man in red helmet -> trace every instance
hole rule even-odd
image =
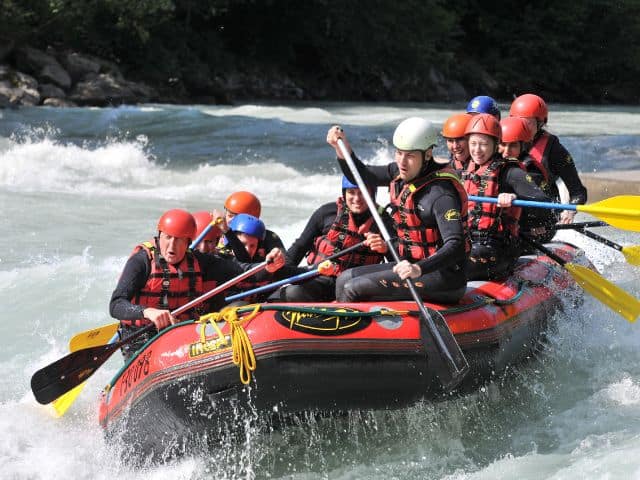
[[[196,247],[201,253],[216,253],[216,247],[222,235],[222,232],[218,226],[214,224],[205,236]],[[200,235],[214,220],[212,213],[207,211],[200,211],[192,214],[196,222],[196,237],[197,239]]]
[[[129,336],[136,330],[152,323],[159,330],[178,322],[198,315],[199,311],[190,311],[176,318],[170,312],[256,265],[221,258],[216,255],[188,250],[189,246],[196,233],[196,221],[189,212],[178,208],[164,212],[158,223],[158,236],[137,246],[127,261],[110,301],[110,315],[120,321],[121,336]],[[285,260],[281,250],[275,249],[265,256],[269,264],[266,268],[267,272],[274,272],[284,266]],[[123,347],[125,358],[133,354],[149,337]],[[208,300],[208,307],[213,310],[221,308],[224,304],[224,296],[218,295]]]
[[[564,183],[570,195],[569,203],[576,204],[584,204],[587,200],[587,191],[580,179],[574,162],[571,155],[560,142],[557,136],[553,135],[544,129],[548,121],[548,109],[544,100],[536,94],[524,94],[515,99],[510,108],[510,116],[533,119],[536,123],[536,127],[532,145],[523,161],[528,172],[536,174],[536,178],[541,188],[554,200],[559,201],[560,197],[556,182],[559,177]],[[567,210],[560,213],[559,223],[571,223],[576,213],[574,210]]]

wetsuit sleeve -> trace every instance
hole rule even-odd
[[[228,230],[224,235],[228,242],[228,247],[230,247],[233,252],[234,257],[240,262],[250,262],[251,258],[248,253],[244,245],[237,236],[234,231]]]
[[[362,161],[358,159],[354,152],[351,156],[358,171],[367,185],[372,186],[388,186],[391,181],[398,173],[397,165],[394,163],[389,164],[386,166],[373,166],[365,165]],[[352,183],[356,183],[345,160],[338,158],[338,163],[343,173]]]
[[[561,178],[564,182],[570,195],[570,203],[575,204],[585,204],[587,200],[587,191],[580,179],[574,162],[572,156],[562,144],[557,140],[550,146],[549,157],[549,168],[554,175]]]
[[[531,201],[546,202],[552,202],[552,200],[538,185],[534,176],[522,169],[514,165],[503,170],[500,182],[501,188],[501,193],[514,193],[519,199]],[[537,225],[552,224],[554,217],[552,211],[547,209],[531,207],[526,209],[526,213],[529,223]]]
[[[417,262],[424,274],[459,264],[465,261],[466,257],[464,245],[464,231],[460,213],[461,209],[461,200],[454,186],[439,181],[439,185],[434,185],[428,193],[419,199],[419,209],[421,218],[425,225],[437,225],[443,244],[433,255]]]
[[[336,216],[337,212],[337,208],[335,203],[327,203],[316,210],[309,219],[303,231],[286,252],[286,265],[297,266],[307,253],[313,249],[314,243],[316,238],[326,233]],[[327,218],[329,218],[329,223],[327,226]]]
[[[553,201],[537,184],[534,177],[530,174],[516,165],[508,165],[501,174],[500,185],[500,193],[514,193],[519,199],[531,201],[548,202]]]
[[[131,301],[144,287],[150,274],[151,268],[150,262],[145,251],[141,250],[129,258],[125,265],[116,287],[112,294],[109,307],[110,315],[114,318],[120,320],[134,320],[143,318],[143,312],[146,307],[139,305],[135,305]]]

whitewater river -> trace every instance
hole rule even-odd
[[[266,224],[281,235],[287,246],[294,240],[314,208],[339,196],[340,180],[333,152],[324,140],[328,127],[339,122],[346,130],[357,154],[367,162],[382,164],[393,159],[389,141],[396,124],[407,116],[421,115],[440,124],[464,105],[392,104],[307,104],[303,105],[185,106],[148,105],[144,107],[0,110],[0,303],[2,307],[0,365],[0,479],[202,479],[206,478],[385,479],[517,479],[640,478],[640,325],[632,325],[588,296],[583,305],[559,315],[547,349],[539,357],[471,395],[393,412],[360,413],[328,421],[300,418],[300,424],[272,432],[258,432],[246,426],[243,441],[223,441],[211,451],[194,451],[173,463],[136,469],[121,462],[122,446],[106,443],[97,421],[97,402],[101,391],[123,362],[118,354],[95,373],[70,411],[60,419],[35,402],[28,383],[33,372],[66,354],[71,335],[113,321],[108,314],[108,300],[127,256],[138,242],[149,239],[163,210],[178,207],[192,211],[219,207],[230,192],[244,188],[260,195]],[[572,153],[581,172],[590,172],[640,169],[640,108],[550,106],[550,130],[559,135]],[[640,268],[629,265],[621,254],[570,230],[560,236],[582,247],[604,276],[639,297]],[[640,234],[606,227],[596,231],[624,245],[640,243]],[[239,426],[251,419],[233,419]]]

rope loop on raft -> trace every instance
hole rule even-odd
[[[198,323],[201,323],[200,335],[200,339],[202,343],[206,342],[206,336],[205,332],[207,323],[213,327],[217,334],[222,344],[226,345],[225,337],[218,323],[225,322],[229,325],[229,330],[231,339],[233,363],[239,367],[241,382],[246,385],[250,383],[251,379],[251,374],[256,368],[256,360],[252,345],[247,333],[243,325],[256,317],[260,310],[261,305],[256,303],[249,314],[239,318],[238,314],[241,307],[235,306],[228,306],[217,312],[210,313],[202,316],[198,319]],[[239,313],[246,313],[247,306],[242,307],[244,311]]]

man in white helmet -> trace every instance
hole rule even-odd
[[[424,300],[443,303],[456,303],[466,291],[465,265],[471,245],[467,225],[467,196],[460,179],[454,171],[434,161],[432,151],[437,139],[437,131],[429,121],[414,116],[401,122],[394,134],[395,162],[384,166],[367,166],[354,156],[342,127],[335,126],[328,130],[327,142],[334,147],[343,173],[353,182],[352,177],[336,141],[342,139],[366,184],[380,186],[388,185],[390,190],[391,215],[394,219],[400,263],[390,263],[357,267],[346,271],[337,278],[336,297],[338,301],[394,300],[413,299],[406,283],[400,280],[412,278],[419,293]]]

